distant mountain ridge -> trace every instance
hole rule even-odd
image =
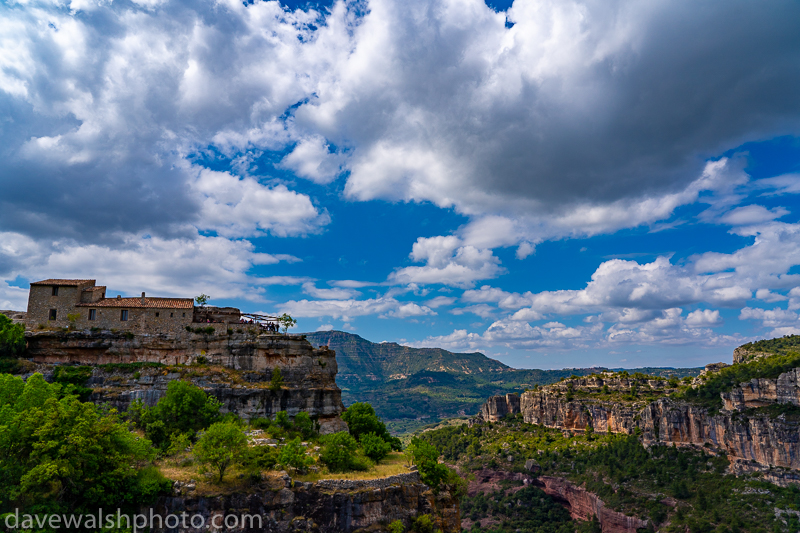
[[[342,398],[346,406],[359,400],[370,402],[392,431],[398,433],[412,431],[447,418],[476,414],[487,397],[510,392],[520,392],[538,385],[550,384],[572,375],[581,376],[604,370],[605,368],[581,368],[554,370],[514,369],[479,352],[467,353],[455,353],[439,348],[414,348],[391,342],[373,343],[355,334],[332,330],[304,334],[314,347],[327,346],[335,351],[338,368],[337,383],[342,390]],[[675,376],[698,375],[702,368],[690,369],[666,369],[648,368],[649,373],[670,377]]]

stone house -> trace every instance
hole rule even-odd
[[[178,333],[194,322],[212,323],[215,328],[226,328],[228,324],[240,321],[240,310],[232,308],[195,308],[193,298],[176,298],[148,297],[143,291],[140,297],[127,297],[105,298],[106,286],[96,286],[95,280],[50,279],[31,283],[26,322],[28,328],[73,326],[78,329],[98,328],[145,333]]]

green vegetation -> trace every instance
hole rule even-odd
[[[321,462],[325,464],[331,472],[337,472],[365,470],[369,469],[369,464],[357,455],[358,442],[352,435],[346,432],[340,432],[322,437],[323,446],[320,455]]]
[[[23,353],[25,349],[24,328],[23,324],[14,324],[10,318],[3,314],[0,314],[0,372],[7,373],[18,373],[22,370],[22,366],[17,357]]]
[[[198,306],[203,307],[207,304],[211,297],[210,296],[203,293],[199,294],[201,295],[195,297],[195,302]]]
[[[220,402],[214,398],[206,394],[202,389],[184,381],[176,380],[168,384],[166,395],[152,408],[148,408],[139,400],[132,403],[128,411],[128,417],[136,426],[144,430],[146,435],[155,445],[163,450],[168,449],[172,441],[181,435],[186,435],[193,441],[197,432],[207,428],[220,419]]]
[[[376,414],[374,409],[369,403],[361,402],[357,402],[348,407],[342,415],[342,419],[348,424],[349,432],[357,439],[361,440],[362,436],[371,433],[390,444],[391,448],[399,451],[402,447],[399,439],[390,435],[384,423]]]
[[[231,422],[218,422],[211,425],[198,440],[193,449],[194,454],[199,463],[210,466],[219,472],[218,482],[222,482],[225,471],[234,461],[239,460],[247,447],[247,440],[238,424]]]
[[[270,383],[270,390],[275,392],[281,390],[284,385],[284,383],[280,369],[276,367],[273,370]]]
[[[85,386],[87,380],[91,377],[92,371],[92,367],[88,366],[68,366],[55,366],[53,373],[53,380],[63,386],[62,392],[65,394],[73,394],[79,397],[83,401],[87,401],[92,391],[91,389]]]
[[[297,324],[296,320],[286,313],[284,313],[277,319],[279,326],[283,328],[283,332],[285,335],[288,331],[288,329],[293,327]]]
[[[708,408],[712,412],[718,411],[723,405],[720,393],[730,391],[741,383],[757,378],[775,379],[780,375],[800,365],[800,352],[790,351],[783,354],[762,358],[751,362],[732,365],[712,374],[697,388],[688,388],[674,396],[678,399],[684,399]],[[785,338],[768,341],[758,341],[766,343],[785,340]]]
[[[289,467],[298,472],[305,472],[308,466],[314,464],[314,459],[306,454],[306,449],[301,442],[300,437],[296,438],[286,443],[281,449],[277,459],[278,463],[285,468]]]
[[[171,485],[150,463],[156,454],[148,440],[139,438],[130,432],[114,410],[102,410],[90,403],[83,403],[73,395],[64,395],[61,384],[48,384],[40,374],[34,374],[25,383],[21,378],[0,374],[0,498],[0,513],[16,508],[46,512],[95,512],[98,507],[118,507],[131,512],[139,505],[149,503],[161,492],[169,489]]]
[[[369,402],[385,422],[390,432],[396,435],[412,432],[437,424],[442,420],[476,414],[488,396],[517,392],[552,383],[574,374],[582,376],[605,369],[525,370],[513,369],[480,353],[455,353],[436,348],[412,348],[394,343],[373,343],[353,334],[337,331],[305,333],[308,340],[315,346],[328,346],[335,351],[339,371],[335,380],[342,390],[342,400],[346,406],[358,401]],[[697,376],[702,369],[669,369],[647,368],[641,372],[667,377]]]
[[[509,472],[526,472],[525,462],[532,459],[541,474],[563,478],[598,495],[610,509],[651,521],[657,530],[668,532],[796,532],[800,524],[795,516],[776,518],[775,509],[800,511],[800,487],[783,488],[761,481],[756,477],[737,477],[725,473],[729,462],[724,456],[712,455],[703,450],[656,446],[645,449],[634,435],[565,435],[561,431],[523,423],[519,417],[508,417],[501,422],[474,426],[453,426],[423,433],[420,438],[441,450],[446,461],[457,464],[465,471],[476,471],[486,467]],[[560,531],[565,525],[555,512],[552,524],[544,521],[554,509],[552,500],[516,482],[508,482],[504,490],[464,499],[463,514],[474,522],[484,519],[492,524],[485,528],[473,525],[473,531],[513,532],[518,530],[540,532]],[[592,522],[578,525],[580,531],[592,531]]]
[[[758,352],[780,354],[786,354],[790,352],[800,352],[800,335],[787,335],[787,336],[766,340],[761,340],[745,344],[740,347],[750,352]]]

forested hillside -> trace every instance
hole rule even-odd
[[[314,346],[328,346],[335,351],[338,367],[337,383],[342,390],[344,405],[359,401],[370,402],[394,434],[415,430],[446,418],[474,415],[488,396],[511,392],[520,392],[538,385],[550,384],[572,375],[584,376],[605,369],[591,368],[551,370],[529,369],[515,369],[479,353],[455,353],[439,348],[413,348],[393,343],[374,343],[354,334],[338,331],[324,331],[304,334]],[[697,375],[702,369],[648,369],[648,373],[667,377]]]

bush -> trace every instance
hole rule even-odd
[[[353,436],[346,432],[339,432],[323,437],[323,447],[320,454],[320,459],[328,468],[332,472],[343,472],[355,470],[366,470],[370,466],[364,461],[359,459],[356,454],[358,446],[357,442]]]
[[[341,417],[348,425],[349,431],[355,438],[360,440],[361,436],[368,433],[374,433],[386,442],[390,443],[392,449],[400,451],[402,447],[400,440],[390,435],[385,425],[376,414],[373,407],[369,403],[363,402],[357,402],[348,407]]]
[[[284,467],[290,467],[299,471],[303,471],[314,462],[313,458],[306,455],[306,448],[302,446],[299,436],[291,441],[287,442],[282,448],[278,457],[278,462]]]
[[[220,412],[221,403],[213,397],[207,395],[202,389],[187,382],[177,380],[169,382],[166,394],[154,407],[148,408],[140,402],[133,402],[129,408],[128,416],[137,426],[144,430],[149,439],[157,446],[164,450],[169,448],[171,440],[181,434],[187,434],[192,440],[197,432],[208,427],[221,419]]]
[[[282,429],[287,430],[291,427],[292,424],[290,420],[286,411],[279,411],[276,415],[275,423]]]
[[[412,530],[416,533],[434,533],[434,523],[429,514],[423,514],[415,519],[412,524]]]
[[[294,430],[300,432],[304,439],[310,439],[315,435],[316,431],[315,423],[306,412],[300,412],[294,417],[293,426]]]
[[[365,455],[377,463],[386,457],[391,450],[391,445],[378,436],[374,433],[368,433],[361,436],[360,443],[362,449]]]
[[[390,523],[387,528],[388,529],[390,533],[404,533],[405,529],[405,528],[402,521],[398,519]]]
[[[237,424],[229,422],[218,422],[210,426],[194,446],[194,454],[197,460],[202,464],[208,465],[217,470],[219,474],[218,482],[222,481],[226,469],[235,461],[240,459],[247,446],[247,439]]]
[[[270,390],[274,392],[280,391],[284,385],[282,375],[280,369],[276,367],[273,370],[271,379],[270,384]]]
[[[12,320],[3,314],[0,314],[0,357],[11,357],[16,356],[23,352],[25,348],[24,327],[22,324],[14,324]]]

